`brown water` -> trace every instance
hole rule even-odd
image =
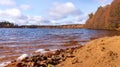
[[[84,44],[92,39],[94,39],[107,36],[111,36],[120,35],[120,32],[116,31],[99,30],[80,29],[47,29],[43,28],[39,29],[38,28],[34,29],[28,29],[20,28],[22,29],[16,28],[0,28],[0,65],[3,61],[4,62],[10,61],[16,58],[22,54],[26,53],[29,54],[34,53],[36,50],[41,49],[57,49],[73,47],[80,46],[78,45]]]

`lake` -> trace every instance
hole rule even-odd
[[[4,62],[9,61],[12,59],[14,59],[22,54],[26,53],[29,54],[33,53],[34,52],[39,49],[59,49],[63,48],[61,49],[72,47],[76,47],[80,45],[83,45],[92,39],[94,39],[107,36],[111,36],[120,35],[120,32],[118,31],[99,30],[82,29],[59,29],[51,28],[53,29],[43,28],[0,28],[0,63]]]

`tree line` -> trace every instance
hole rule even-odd
[[[49,25],[46,26],[42,25],[17,25],[8,21],[4,21],[0,22],[0,28],[82,28],[83,26],[82,24],[78,24],[64,25],[53,26]]]

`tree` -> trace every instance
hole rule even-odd
[[[1,22],[0,23],[0,27],[3,28],[5,27],[6,28],[14,27],[14,24],[7,21],[3,21]]]
[[[89,16],[89,18],[92,18],[93,17],[93,13],[90,13]]]

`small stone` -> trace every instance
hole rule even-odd
[[[78,58],[76,58],[72,60],[72,64],[78,63]]]
[[[12,63],[16,62],[18,61],[14,60],[12,61],[10,62]]]
[[[48,67],[56,67],[54,65],[50,64],[48,64]]]
[[[102,47],[101,51],[104,51],[105,49],[105,47]]]
[[[55,52],[55,55],[59,55],[60,53],[59,49],[58,51],[57,49]]]
[[[49,57],[50,57],[56,53],[52,51],[48,51],[50,52],[46,52],[44,55],[44,56]]]
[[[69,53],[67,55],[68,58],[72,58],[75,57],[75,56]]]
[[[17,66],[18,67],[22,67],[22,63],[18,63]]]
[[[46,51],[50,51],[50,49],[43,49]]]
[[[42,57],[45,59],[43,60],[47,60],[47,57],[46,56]]]
[[[39,66],[37,67],[47,67],[47,64],[44,62],[40,62],[42,63],[38,64]]]

